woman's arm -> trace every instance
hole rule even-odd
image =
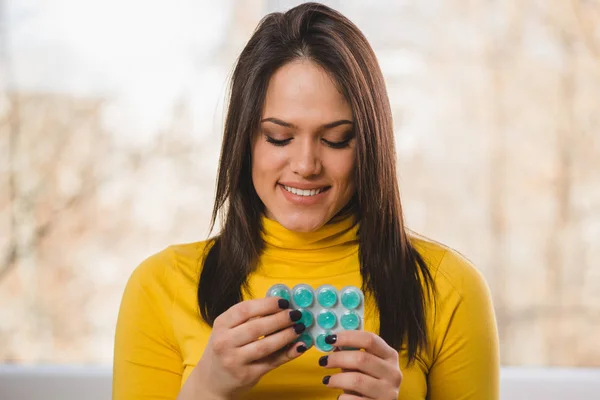
[[[449,249],[441,262],[436,277],[436,283],[440,289],[433,336],[433,363],[428,376],[428,400],[497,400],[499,396],[499,352],[497,328],[490,292],[482,275],[467,261]]]
[[[173,262],[168,249],[147,259],[134,271],[127,284],[122,300],[116,330],[113,373],[113,400],[129,400],[154,399],[175,400],[180,389],[183,368],[180,353],[174,337],[170,312],[173,300],[173,291],[169,284],[173,281],[167,274]]]

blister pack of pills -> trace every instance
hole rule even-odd
[[[354,286],[346,286],[339,290],[331,285],[321,285],[315,289],[307,284],[299,284],[291,288],[283,284],[277,284],[268,289],[267,297],[280,297],[289,301],[291,308],[301,310],[302,318],[296,323],[303,323],[307,328],[296,341],[303,341],[307,348],[314,346],[321,351],[326,352],[332,351],[334,347],[325,342],[325,336],[345,330],[362,330],[364,325],[364,296],[361,290]]]

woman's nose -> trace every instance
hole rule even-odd
[[[291,164],[291,168],[294,173],[303,177],[308,177],[318,175],[321,173],[322,165],[319,152],[318,145],[312,141],[308,141],[300,144],[296,149],[292,149]]]

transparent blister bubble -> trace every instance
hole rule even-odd
[[[364,326],[364,296],[361,290],[354,286],[348,286],[338,289],[331,285],[321,285],[315,289],[307,284],[299,284],[290,289],[286,284],[275,284],[267,292],[267,297],[281,297],[287,299],[290,303],[290,308],[302,311],[302,318],[296,323],[303,323],[307,328],[296,341],[302,341],[309,348],[313,346],[323,352],[332,351],[334,347],[326,343],[324,339],[327,335],[337,333],[344,330],[362,330]]]

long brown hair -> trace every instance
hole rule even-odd
[[[391,111],[383,77],[373,50],[360,30],[340,13],[322,4],[306,3],[282,13],[272,13],[263,18],[239,57],[231,81],[229,106],[225,126],[211,226],[212,229],[218,216],[222,216],[222,229],[206,256],[198,287],[198,301],[203,319],[212,326],[215,318],[242,299],[243,289],[248,290],[248,276],[255,268],[263,247],[261,235],[261,217],[264,207],[253,187],[251,175],[251,141],[258,127],[269,79],[278,68],[298,58],[308,59],[324,68],[332,77],[351,106],[356,134],[356,191],[354,209],[359,219],[359,254],[363,291],[375,300],[380,314],[380,336],[391,346],[398,350],[406,344],[410,362],[414,360],[419,349],[427,343],[425,310],[432,279],[426,264],[410,242],[404,226],[396,172],[396,159]]]

